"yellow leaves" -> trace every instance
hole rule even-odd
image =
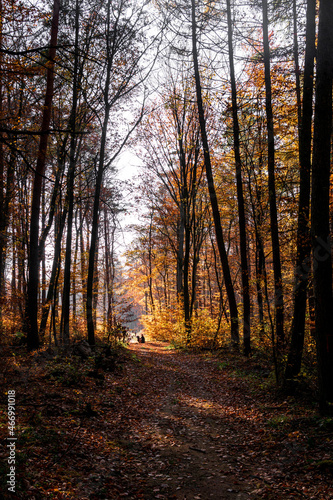
[[[298,440],[302,437],[300,431],[296,431],[289,433],[288,436],[289,439],[294,439]]]
[[[205,14],[207,14],[213,11],[215,7],[216,3],[215,1],[209,0],[205,2],[204,13]]]

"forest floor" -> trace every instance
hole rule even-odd
[[[149,342],[143,344],[132,343],[118,355],[115,366],[91,369],[89,360],[49,358],[39,355],[14,355],[9,349],[2,357],[3,388],[1,398],[0,499],[74,499],[78,500],[117,499],[177,499],[226,500],[267,499],[276,500],[299,499],[333,499],[333,418],[320,418],[310,395],[305,392],[302,396],[287,396],[272,389],[267,368],[254,356],[248,359],[226,350],[222,353],[195,353],[172,349],[167,343]],[[16,390],[16,434],[15,493],[7,492],[6,477],[8,470],[8,419],[6,411],[8,390]]]

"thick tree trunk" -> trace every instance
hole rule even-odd
[[[329,403],[333,403],[333,336],[332,332],[333,316],[332,291],[332,265],[329,223],[329,202],[331,155],[332,111],[333,44],[333,4],[331,0],[320,0],[317,56],[316,87],[314,126],[311,205],[312,207],[311,222],[315,306],[315,319],[320,405],[322,413],[329,413]]]
[[[294,307],[290,346],[285,374],[285,378],[288,379],[298,375],[300,371],[304,341],[307,292],[308,281],[311,270],[311,242],[309,224],[310,190],[311,160],[312,116],[313,84],[315,45],[315,26],[316,0],[307,0],[306,46],[304,73],[303,100],[303,110],[299,119],[299,151],[300,173],[300,187],[298,213],[297,244],[294,296]],[[296,62],[296,73],[298,65]]]
[[[228,298],[231,320],[231,338],[234,343],[239,344],[239,330],[237,305],[232,281],[230,271],[227,253],[225,248],[221,221],[213,178],[210,154],[207,135],[203,104],[198,60],[195,0],[191,0],[192,12],[192,51],[194,66],[194,71],[196,86],[196,92],[199,120],[206,172],[207,181],[210,199],[214,222],[217,243],[223,271]]]
[[[27,345],[29,350],[37,349],[39,344],[37,318],[38,314],[38,295],[39,273],[39,263],[40,261],[38,249],[40,205],[42,184],[42,180],[45,170],[47,146],[48,141],[51,116],[51,110],[53,95],[54,71],[59,18],[59,10],[60,0],[54,0],[50,46],[47,67],[47,80],[39,147],[33,186],[33,190],[31,206],[30,229],[29,260],[29,270],[28,293],[26,309]]]
[[[284,304],[281,263],[276,200],[275,177],[275,156],[274,129],[272,103],[272,94],[270,68],[270,53],[268,31],[268,23],[267,0],[263,0],[262,4],[263,14],[263,37],[264,55],[265,77],[266,101],[267,134],[268,154],[268,178],[269,198],[271,235],[273,255],[274,286],[275,294],[275,316],[276,328],[277,348],[280,352],[284,345]]]

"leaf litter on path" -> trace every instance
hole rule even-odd
[[[18,450],[18,490],[16,498],[93,500],[98,499],[180,499],[225,500],[306,498],[327,500],[333,498],[332,477],[332,432],[324,428],[319,430],[312,413],[307,416],[302,409],[272,399],[271,395],[254,391],[246,378],[236,376],[229,363],[221,370],[221,360],[215,355],[196,354],[173,350],[164,343],[149,343],[143,344],[130,344],[126,362],[118,373],[105,373],[103,379],[80,378],[76,386],[64,387],[42,377],[44,368],[31,370],[30,381],[25,383],[24,398],[18,381],[17,392],[20,411]]]

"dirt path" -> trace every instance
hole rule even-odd
[[[307,415],[292,399],[277,401],[264,394],[260,397],[258,391],[252,389],[245,377],[234,375],[233,367],[211,354],[190,354],[173,350],[163,343],[130,344],[130,350],[142,361],[136,365],[128,364],[128,378],[135,381],[137,404],[133,415],[133,408],[127,407],[128,420],[123,430],[129,440],[134,466],[128,474],[129,483],[142,484],[142,499],[180,499],[185,500],[200,499],[204,500],[259,499],[284,500],[291,498],[333,500],[332,469],[310,464],[330,464],[333,449],[332,435],[324,432],[323,438],[312,420],[311,412]],[[253,360],[244,361],[244,369],[253,369]],[[260,376],[255,378],[256,384],[265,379]]]
[[[249,471],[249,457],[240,454],[239,443],[235,443],[235,431],[237,427],[237,439],[246,444],[246,438],[255,422],[251,418],[251,404],[246,408],[238,404],[234,394],[230,398],[217,367],[216,360],[200,356],[179,354],[160,343],[131,344],[131,350],[141,358],[145,366],[144,380],[138,381],[141,395],[141,406],[138,410],[138,424],[135,436],[143,436],[150,444],[155,456],[147,456],[147,471],[151,468],[144,498],[211,499],[247,499],[250,488],[247,478]],[[154,401],[153,413],[151,409],[151,401]],[[156,475],[156,467],[159,471]]]
[[[11,371],[4,372],[8,387],[15,388],[17,400],[17,494],[6,494],[3,478],[8,474],[6,441],[7,417],[5,410],[6,395],[1,399],[0,419],[0,498],[15,500],[144,500],[162,499],[167,500],[246,500],[333,499],[333,419],[320,419],[310,397],[307,401],[263,391],[269,373],[254,357],[248,359],[226,352],[219,357],[209,353],[194,354],[172,349],[165,343],[131,343],[128,350],[122,349],[97,369],[94,359],[67,358],[62,355],[46,363],[41,353],[13,365],[12,358],[7,358]]]

